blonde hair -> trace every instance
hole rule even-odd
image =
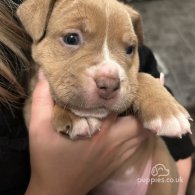
[[[0,0],[0,22],[1,20],[0,29],[0,103],[8,103],[14,104],[18,102],[22,98],[25,96],[25,89],[24,84],[25,80],[25,76],[30,68],[31,61],[30,54],[30,40],[29,38],[20,24],[16,16],[16,11],[17,5],[10,0]]]

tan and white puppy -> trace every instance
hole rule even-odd
[[[160,135],[175,136],[181,137],[181,135],[190,132],[189,115],[187,111],[171,96],[161,84],[148,74],[138,73],[139,64],[138,51],[138,47],[143,41],[142,25],[140,15],[134,10],[115,0],[26,0],[19,8],[17,13],[26,30],[32,38],[33,42],[32,47],[32,55],[36,64],[35,69],[42,68],[49,82],[52,95],[55,101],[53,124],[58,131],[69,135],[71,139],[90,136],[99,129],[102,119],[112,112],[121,113],[131,108],[143,123],[145,127]],[[176,194],[176,185],[168,183],[163,184],[159,183],[155,183],[150,186],[146,185],[139,193],[134,191],[141,189],[135,181],[135,177],[146,175],[150,177],[150,172],[143,172],[147,164],[148,171],[156,163],[164,164],[172,172],[170,176],[176,177],[176,169],[172,160],[163,142],[158,138],[152,136],[142,144],[130,162],[127,162],[121,169],[116,171],[112,178],[91,193],[93,194],[110,195],[143,194],[156,194],[156,189],[158,194]]]

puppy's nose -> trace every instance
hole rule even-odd
[[[95,80],[97,88],[98,95],[102,98],[105,99],[110,99],[116,96],[118,89],[119,91],[120,86],[120,82],[119,78],[114,78],[103,76],[101,76],[95,79]]]

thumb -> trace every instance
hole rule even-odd
[[[32,100],[31,115],[31,119],[30,123],[38,122],[43,121],[50,121],[52,116],[53,108],[53,101],[50,92],[49,84],[46,79],[42,71],[39,71],[38,80],[38,82],[35,87],[34,91],[32,95]]]

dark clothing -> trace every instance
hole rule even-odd
[[[141,46],[140,48],[139,46],[139,53],[140,67],[139,71],[142,72],[144,72],[152,75],[153,77],[158,78],[160,77],[160,74],[157,68],[157,63],[155,58],[152,52],[149,48],[145,46]]]
[[[162,137],[166,144],[171,154],[176,161],[178,161],[180,159],[184,159],[190,156],[195,151],[191,140],[188,134],[183,136],[182,135],[182,139],[177,138],[163,137]]]
[[[28,146],[28,135],[27,130],[25,126],[22,111],[22,109],[12,108],[12,110],[8,107],[4,105],[0,104],[0,195],[23,195],[27,187],[29,181],[30,175],[29,149]],[[173,156],[176,160],[187,157],[191,154],[193,150],[193,146],[191,141],[188,135],[182,139],[168,138],[164,138]],[[153,74],[152,75],[158,78],[159,74],[157,70],[157,65],[152,53],[146,47],[142,47],[139,51],[141,60],[141,71]]]
[[[16,107],[9,107],[9,105],[5,103],[0,103],[0,195],[22,195],[25,193],[27,186],[29,182],[30,174],[30,162],[29,158],[28,137],[28,133],[24,121],[22,108],[25,100],[21,100],[19,103],[14,105]],[[21,74],[23,71],[20,62],[11,50],[1,43],[0,44],[0,50],[4,52],[4,58],[1,60],[9,59],[9,62],[15,65],[10,67],[14,70],[12,70],[18,77],[22,78]],[[0,86],[6,86],[6,89],[10,91],[11,93],[15,93],[15,89],[11,83],[0,75]]]
[[[28,140],[27,131],[24,122],[22,114],[22,110],[14,109],[11,112],[9,107],[3,106],[5,105],[0,105],[0,195],[23,195],[25,191],[29,181],[30,175],[30,168],[28,144]]]

